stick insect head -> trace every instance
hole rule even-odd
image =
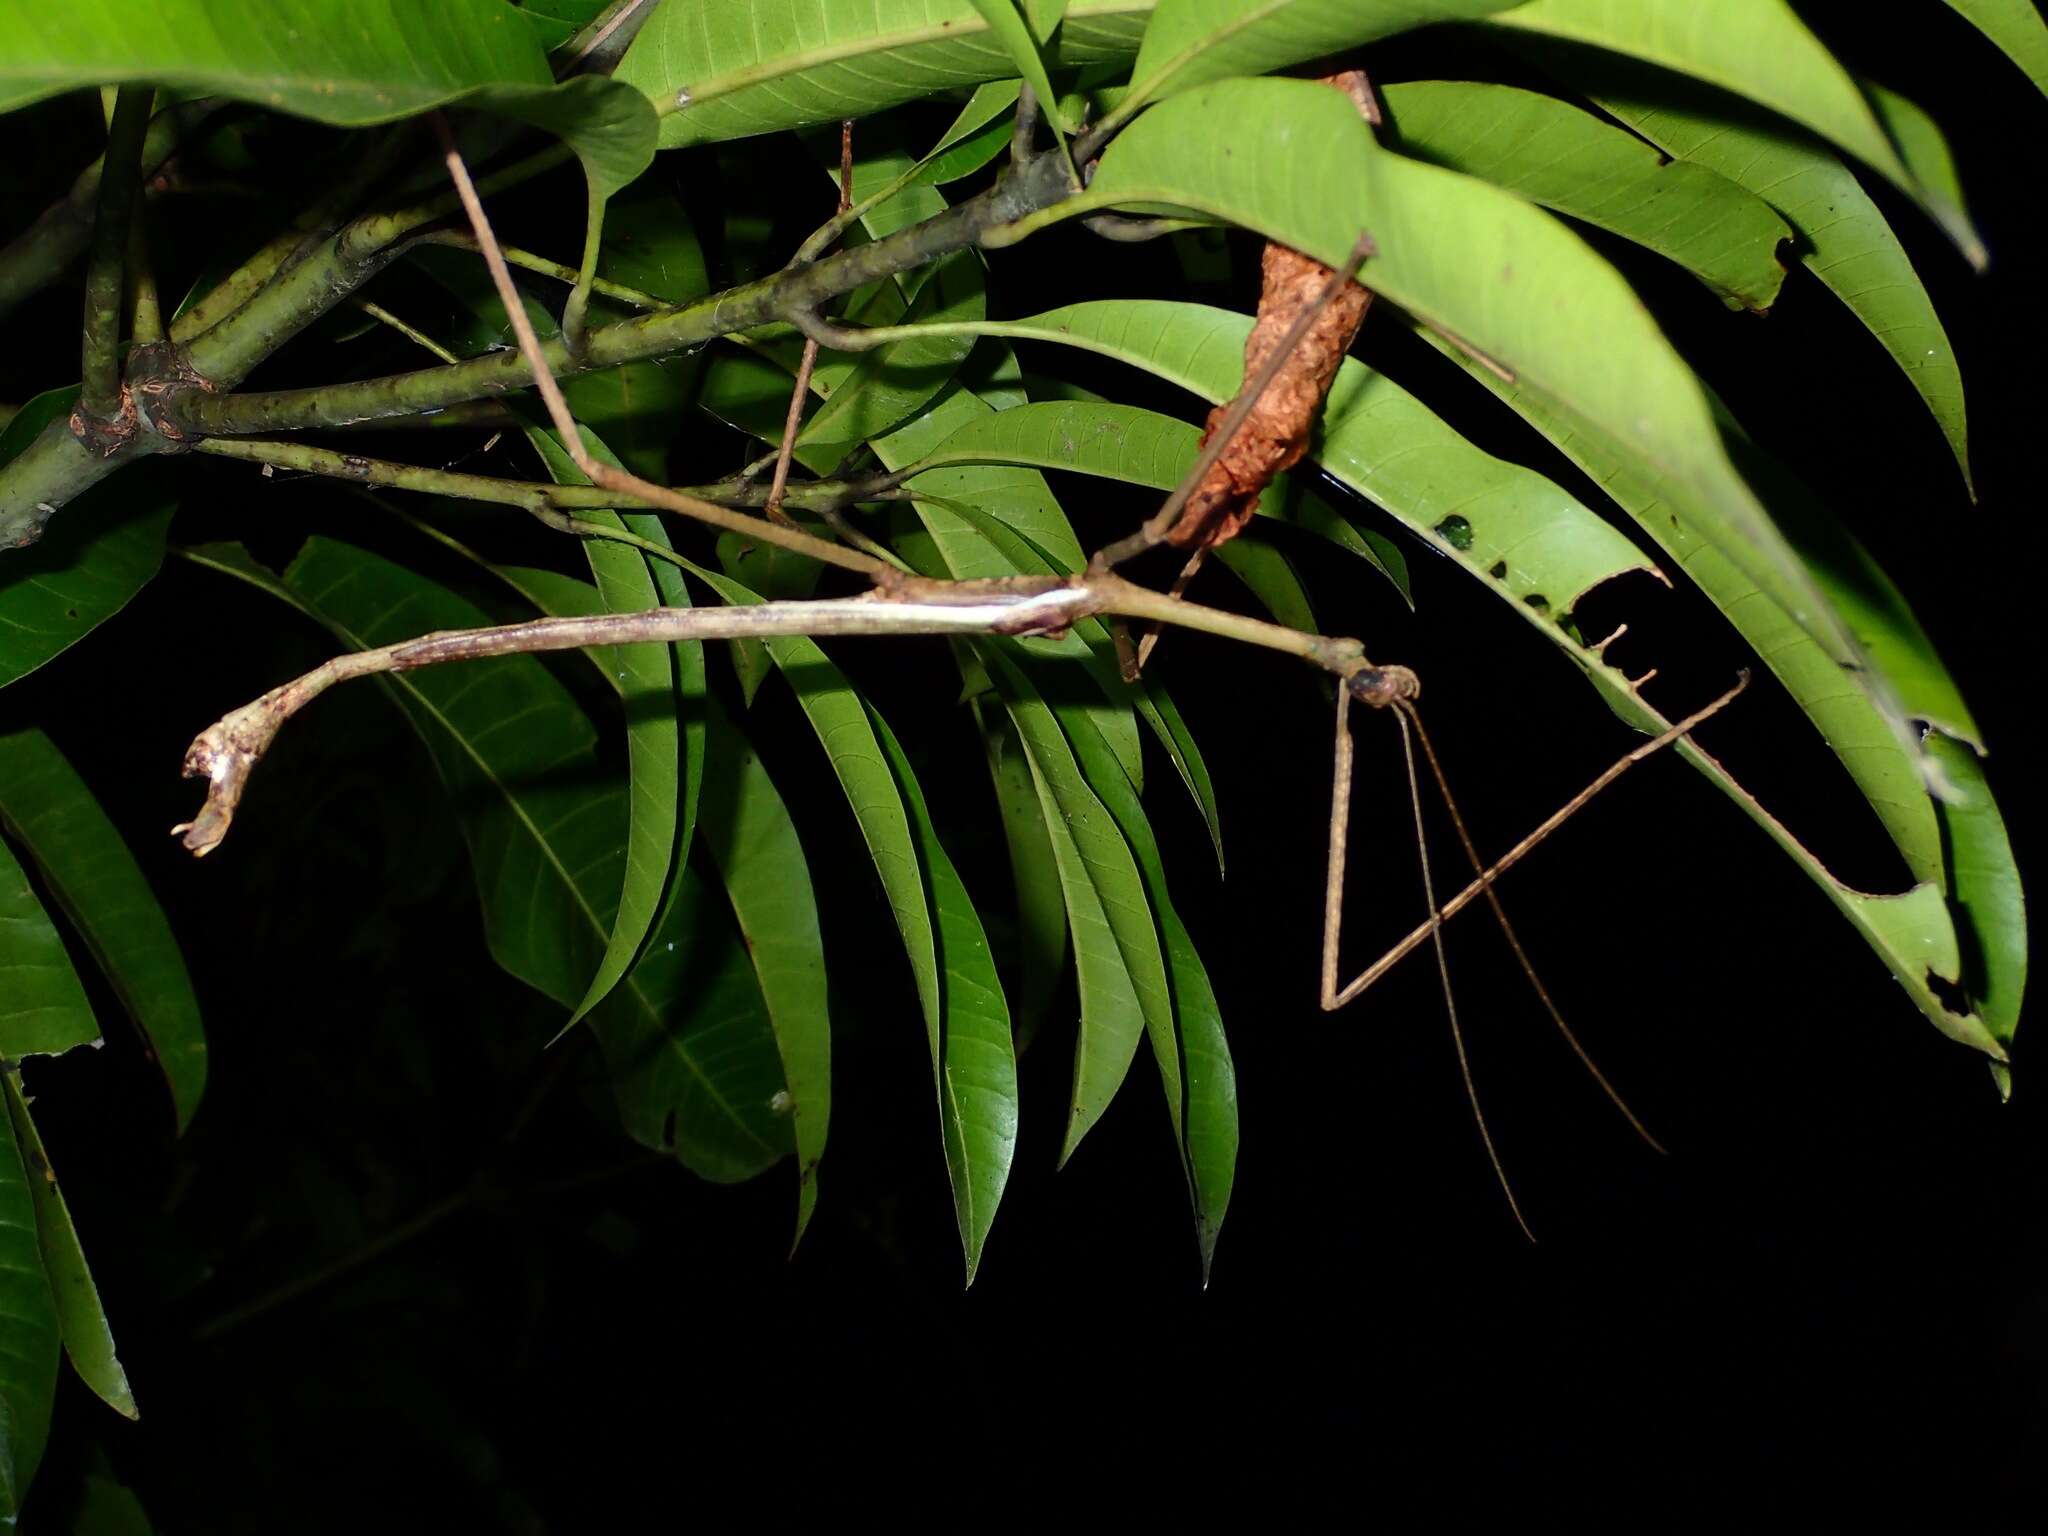
[[[1410,668],[1396,665],[1380,667],[1367,665],[1346,676],[1343,682],[1351,697],[1374,708],[1384,708],[1390,705],[1409,703],[1420,696],[1420,680]]]

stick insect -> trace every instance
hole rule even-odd
[[[1052,635],[1091,615],[1144,624],[1191,628],[1296,656],[1332,674],[1337,685],[1319,1001],[1326,1011],[1349,1004],[1423,941],[1431,941],[1463,1083],[1485,1151],[1519,1228],[1533,1239],[1483,1115],[1457,1014],[1442,937],[1443,924],[1474,900],[1484,899],[1500,924],[1518,963],[1574,1054],[1649,1146],[1663,1151],[1584,1050],[1532,966],[1493,889],[1501,876],[1628,768],[1679,740],[1732,701],[1748,680],[1620,758],[1500,859],[1485,864],[1459,812],[1417,707],[1420,681],[1406,666],[1372,664],[1358,640],[1310,634],[1190,602],[1134,584],[1116,573],[1116,565],[1169,539],[1194,489],[1233,441],[1324,308],[1355,279],[1374,247],[1365,234],[1222,415],[1182,484],[1137,532],[1104,548],[1076,575],[949,581],[911,575],[881,546],[861,538],[857,548],[656,485],[591,457],[553,377],[461,157],[442,126],[448,167],[560,441],[592,484],[626,504],[674,510],[869,576],[874,588],[859,597],[541,619],[494,628],[434,633],[399,644],[339,655],[222,718],[192,742],[183,771],[208,781],[207,799],[193,821],[172,829],[196,856],[211,851],[226,834],[251,772],[285,722],[333,684],[359,677],[481,657],[599,646],[797,635]],[[1428,918],[1348,985],[1337,986],[1354,753],[1349,714],[1354,703],[1391,712],[1401,733]],[[1421,764],[1440,790],[1475,878],[1451,900],[1438,904],[1424,839]],[[587,534],[598,528],[553,513],[553,524]],[[1119,633],[1128,673],[1143,661]],[[798,416],[793,407],[780,456],[784,465]],[[355,459],[346,473],[360,479],[365,460]],[[668,551],[625,535],[654,556]]]

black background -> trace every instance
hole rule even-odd
[[[815,1508],[998,1521],[1045,1500],[1072,1511],[1205,1512],[1241,1492],[1269,1514],[1611,1507],[1654,1520],[1772,1500],[1843,1509],[1920,1494],[1976,1526],[2040,1505],[2048,1381],[2040,1100],[2022,1033],[2013,1102],[2001,1108],[1981,1059],[1937,1035],[1823,898],[1731,805],[1671,758],[1628,776],[1507,881],[1504,895],[1555,997],[1672,1156],[1649,1154],[1582,1076],[1482,917],[1456,922],[1450,954],[1487,1114],[1541,1245],[1516,1233],[1474,1137],[1426,957],[1333,1017],[1314,1007],[1329,720],[1316,680],[1278,660],[1175,634],[1159,661],[1215,771],[1231,866],[1219,884],[1199,822],[1157,759],[1147,804],[1232,1034],[1244,1126],[1238,1187],[1206,1291],[1149,1062],[1064,1172],[1053,1173],[1069,1046],[1055,1026],[1022,1056],[1023,1140],[979,1279],[964,1294],[920,1024],[863,855],[785,689],[769,684],[755,720],[814,854],[835,984],[835,1122],[816,1223],[789,1261],[790,1174],[718,1189],[631,1150],[605,1123],[594,1052],[538,1050],[557,1020],[486,958],[466,869],[425,758],[371,690],[330,696],[265,765],[234,845],[193,865],[160,832],[197,802],[174,768],[195,729],[323,653],[261,600],[176,562],[125,614],[3,702],[56,734],[140,849],[191,957],[214,1052],[207,1102],[182,1143],[133,1044],[32,1066],[30,1080],[145,1416],[125,1427],[67,1378],[28,1529],[59,1527],[83,1470],[105,1456],[168,1530],[575,1527],[716,1510],[771,1525]],[[2034,602],[2040,267],[2029,235],[2042,102],[1957,16],[1929,4],[1896,36],[1804,6],[1851,62],[1914,96],[1947,126],[1995,266],[1976,278],[1918,215],[1879,191],[1955,340],[1969,394],[1978,506],[1898,372],[1812,279],[1795,274],[1770,319],[1730,316],[1688,280],[1622,255],[1674,335],[1763,443],[1815,484],[1903,586],[1973,704],[2023,871],[2038,843]],[[1482,590],[1410,540],[1416,613],[1360,568],[1297,544],[1326,622],[1422,673],[1425,710],[1484,848],[1502,849],[1631,742],[1573,671]],[[1809,728],[1766,679],[1703,739],[1846,878],[1877,889],[1902,883],[1869,815]],[[893,643],[843,658],[898,726],[983,905],[1008,900],[973,741],[953,716],[942,648]],[[1348,968],[1406,929],[1420,909],[1392,726],[1363,719]],[[1673,715],[1717,693],[1747,657],[1706,603],[1639,581],[1605,596]],[[1079,296],[1158,293],[1160,248],[1113,252],[1063,231],[996,259],[992,288],[1008,314]],[[185,464],[212,492],[188,499],[179,537],[241,536],[279,550],[316,525],[363,538],[359,503]],[[1492,448],[1580,483],[1467,381],[1380,316],[1359,348]],[[269,1308],[244,1309],[465,1191],[416,1236]],[[1143,501],[1062,481],[1084,539],[1126,526]],[[1372,60],[1382,79],[1446,67],[1434,44],[1404,42]],[[10,357],[10,392],[61,384],[68,354]],[[1202,296],[1250,306],[1243,280]]]

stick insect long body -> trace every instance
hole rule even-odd
[[[285,722],[328,688],[347,679],[481,657],[600,646],[795,635],[1061,634],[1079,619],[1098,616],[1150,626],[1145,646],[1133,649],[1119,629],[1128,674],[1135,674],[1161,625],[1185,627],[1296,656],[1332,674],[1338,684],[1319,998],[1325,1011],[1347,1005],[1421,942],[1432,940],[1461,1074],[1485,1150],[1519,1226],[1529,1232],[1484,1120],[1457,1016],[1442,941],[1442,925],[1476,898],[1486,900],[1549,1015],[1597,1082],[1652,1147],[1657,1146],[1581,1047],[1528,961],[1493,888],[1500,876],[1628,767],[1677,740],[1732,700],[1746,682],[1619,760],[1499,860],[1485,866],[1458,812],[1416,707],[1421,683],[1406,667],[1373,665],[1357,640],[1310,634],[1151,591],[1115,574],[1121,560],[1168,541],[1192,491],[1228,447],[1321,310],[1352,281],[1374,246],[1366,235],[1245,385],[1180,486],[1138,532],[1097,552],[1084,571],[1070,576],[944,582],[906,574],[883,549],[863,539],[856,549],[654,485],[591,456],[555,382],[463,162],[444,130],[449,170],[561,442],[591,484],[862,572],[875,586],[861,597],[543,619],[494,628],[436,633],[378,649],[340,655],[222,718],[192,742],[184,772],[208,780],[207,800],[193,821],[173,829],[192,853],[205,854],[225,837],[251,772]],[[1394,713],[1404,746],[1428,918],[1347,986],[1337,983],[1354,751],[1349,716],[1353,702]],[[1475,879],[1450,901],[1437,904],[1424,841],[1417,743],[1446,802]],[[779,456],[779,492],[798,415],[793,407]]]

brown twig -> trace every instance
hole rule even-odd
[[[686,496],[600,461],[590,454],[544,355],[462,157],[445,122],[437,113],[434,122],[443,144],[448,169],[518,341],[520,349],[565,452],[594,486],[637,496],[657,507],[721,526],[734,527],[734,518],[748,536],[883,580],[896,573],[887,562],[789,527],[735,513]]]
[[[796,437],[800,428],[813,372],[820,347],[816,338],[806,337],[788,408],[764,512],[769,519],[787,524],[788,520],[781,509]],[[835,220],[845,215],[852,206],[852,119],[842,120],[839,192]]]

